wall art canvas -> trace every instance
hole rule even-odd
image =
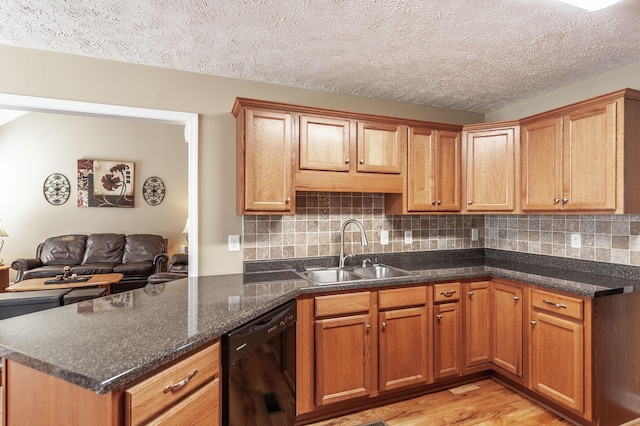
[[[77,203],[78,207],[134,207],[134,162],[103,160],[78,160],[78,192]]]

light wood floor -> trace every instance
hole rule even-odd
[[[377,420],[383,420],[390,426],[414,426],[423,425],[433,426],[456,425],[468,426],[475,425],[491,426],[504,425],[572,425],[572,424],[501,384],[491,379],[485,379],[474,383],[479,389],[456,395],[447,390],[397,403],[313,424],[313,426],[354,426]]]

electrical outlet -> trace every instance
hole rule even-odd
[[[235,252],[240,251],[240,236],[238,235],[229,235],[228,238],[228,250],[232,252]]]
[[[412,244],[413,240],[412,239],[412,231],[410,230],[406,230],[408,231],[404,231],[404,243],[407,244]]]
[[[380,233],[380,244],[383,245],[388,245],[389,243],[389,231],[385,230],[381,230]]]
[[[575,233],[571,234],[571,247],[574,248],[581,248],[581,234],[580,234]]]
[[[478,241],[479,237],[478,236],[478,229],[476,228],[472,228],[471,231],[471,241]]]

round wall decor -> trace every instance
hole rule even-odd
[[[158,205],[162,202],[165,196],[165,187],[163,181],[158,177],[152,176],[145,181],[143,185],[143,196],[145,200],[148,204],[153,206]]]
[[[62,173],[53,173],[46,178],[43,187],[43,195],[48,202],[53,205],[62,205],[69,199],[70,193],[70,184],[68,179]]]

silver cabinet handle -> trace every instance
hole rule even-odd
[[[450,290],[452,291],[442,291],[441,290],[440,295],[444,295],[445,297],[449,297],[453,295],[453,294],[457,292],[454,290]]]
[[[440,201],[439,199],[437,202],[438,205],[441,205],[442,203],[441,199]]]
[[[289,197],[288,196],[285,200],[285,203],[289,203],[291,202],[291,198]]]
[[[362,159],[358,162],[360,162],[360,164],[364,164],[365,160],[364,162],[364,159]]]
[[[190,373],[188,377],[177,383],[168,386],[164,389],[163,393],[173,392],[180,389],[181,388],[188,384],[198,371],[199,370],[195,370]]]
[[[472,200],[468,200],[467,204],[468,202],[468,205],[470,205],[474,202]]]
[[[350,159],[348,157],[345,161],[346,164],[349,164],[350,163]]]
[[[568,307],[564,304],[559,304],[554,302],[548,301],[545,299],[543,299],[543,303],[551,305],[558,308],[566,308]]]
[[[554,204],[558,204],[560,201],[560,199],[558,198],[554,198]]]
[[[567,203],[569,201],[567,197],[563,197],[562,201],[563,203]]]
[[[469,296],[473,296],[474,292],[473,294],[473,291],[469,291],[468,294]]]
[[[387,324],[386,322],[382,322],[382,327],[385,328],[386,328]]]
[[[518,301],[520,299],[519,296],[514,296],[514,301]]]
[[[530,321],[531,325],[535,325],[538,323],[535,321]]]
[[[436,204],[436,200],[431,200],[431,204],[434,205]]]
[[[371,324],[366,324],[365,326],[368,331],[371,327]]]
[[[441,320],[442,319],[442,315],[441,314],[437,314],[436,316],[438,320]]]

